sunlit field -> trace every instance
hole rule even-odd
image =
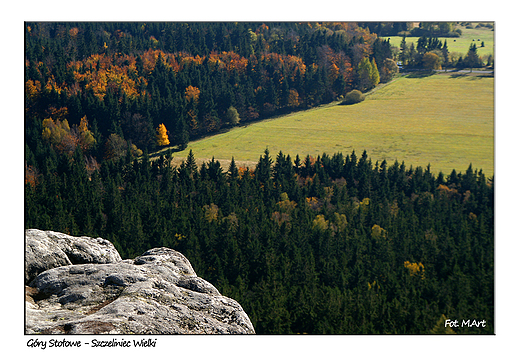
[[[459,76],[447,74],[438,74],[422,78],[402,77],[370,94],[364,102],[352,106],[334,105],[309,110],[236,128],[224,133],[190,143],[185,151],[175,153],[175,158],[186,158],[190,149],[200,159],[209,160],[213,157],[224,164],[233,157],[238,161],[248,161],[254,164],[268,147],[273,159],[280,150],[294,159],[297,153],[302,159],[308,154],[315,157],[324,153],[331,155],[337,152],[349,154],[354,150],[358,156],[365,150],[373,162],[386,160],[390,164],[404,161],[407,166],[431,166],[431,171],[449,174],[452,170],[465,171],[471,162],[473,169],[481,169],[488,177],[494,174],[494,78],[478,76]]]
[[[494,55],[494,38],[495,32],[490,29],[485,27],[473,28],[459,27],[462,31],[462,35],[457,38],[453,38],[439,37],[438,39],[444,44],[445,40],[448,47],[448,51],[451,53],[457,53],[463,56],[467,54],[469,48],[472,43],[476,44],[477,48],[477,54],[482,57],[485,62],[489,55]],[[402,38],[398,36],[392,36],[383,38],[388,39],[389,37],[391,45],[399,48]],[[407,37],[406,42],[408,46],[413,42],[416,47],[419,37]],[[483,43],[485,47],[481,47]],[[476,26],[476,23],[472,25]]]

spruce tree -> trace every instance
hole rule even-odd
[[[228,177],[231,181],[235,181],[239,178],[238,169],[236,165],[234,157],[232,157],[230,165],[227,172],[228,176]]]
[[[185,163],[185,167],[187,170],[189,175],[192,175],[197,172],[197,166],[196,162],[195,157],[192,150],[190,148],[190,150]]]

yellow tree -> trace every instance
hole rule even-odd
[[[288,99],[288,105],[291,107],[298,107],[300,104],[299,95],[296,89],[290,89]]]
[[[329,221],[325,219],[324,215],[317,215],[315,219],[313,220],[312,225],[313,229],[315,229],[323,231],[327,230],[329,227]]]
[[[78,128],[79,135],[80,145],[83,151],[86,151],[92,147],[96,142],[96,141],[92,133],[88,128],[88,121],[86,116],[85,116],[81,118],[79,127]]]
[[[37,99],[38,96],[41,91],[41,83],[37,80],[33,82],[32,80],[28,80],[25,84],[25,93],[28,99],[33,100]]]
[[[423,56],[423,65],[425,69],[429,69],[430,71],[437,70],[441,69],[441,60],[439,56],[432,52],[426,52]]]
[[[386,230],[380,227],[379,225],[375,224],[374,224],[371,230],[371,237],[377,240],[381,238],[385,238],[386,236]]]
[[[203,207],[205,218],[208,222],[211,222],[217,220],[218,216],[219,208],[218,206],[212,203],[209,205],[207,205],[203,206]]]
[[[375,63],[375,58],[373,58],[371,63],[370,72],[370,79],[374,87],[378,84],[380,83],[380,77],[376,62]]]
[[[42,137],[53,145],[59,152],[71,155],[74,153],[79,141],[76,128],[75,127],[71,128],[66,118],[68,110],[65,106],[59,109],[53,108],[49,109],[51,117],[43,120],[42,125],[43,128],[42,133]]]
[[[156,130],[157,130],[157,134],[156,136],[157,140],[157,144],[160,146],[165,146],[170,144],[170,142],[168,136],[167,130],[164,124],[161,123]]]
[[[42,137],[46,140],[48,140],[51,144],[55,145],[59,145],[63,141],[64,137],[70,133],[70,128],[67,120],[65,118],[62,122],[58,117],[55,121],[51,117],[43,120],[42,126],[43,128],[42,133]]]
[[[192,101],[195,103],[197,103],[200,95],[200,91],[199,88],[189,85],[185,90],[185,97],[187,101]]]
[[[424,266],[421,262],[417,263],[410,263],[409,261],[405,261],[404,263],[404,267],[408,269],[410,273],[411,276],[420,276],[422,280],[423,279],[425,278],[425,270]]]

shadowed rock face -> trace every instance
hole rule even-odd
[[[58,233],[26,230],[26,313],[26,333],[46,333],[95,334],[104,333],[127,334],[231,334],[245,334],[254,333],[254,329],[246,313],[236,301],[221,295],[213,285],[197,276],[190,263],[181,253],[168,248],[156,248],[149,250],[133,260],[122,260],[111,243],[100,238],[73,237]],[[93,252],[90,258],[88,252]]]

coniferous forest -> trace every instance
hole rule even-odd
[[[429,167],[412,167],[403,162],[372,162],[366,152],[326,153],[318,157],[292,157],[266,149],[254,168],[238,167],[233,159],[227,168],[214,159],[198,167],[192,151],[179,166],[172,165],[173,150],[160,156],[151,154],[160,147],[184,148],[190,140],[216,132],[227,126],[268,117],[329,102],[354,89],[366,90],[385,78],[391,56],[389,44],[355,23],[332,24],[258,23],[25,23],[25,227],[106,238],[113,242],[123,258],[132,258],[148,249],[163,246],[178,250],[189,259],[198,275],[214,284],[221,293],[240,302],[259,334],[428,334],[433,333],[494,334],[494,180],[469,164],[466,172],[432,173]],[[486,320],[485,328],[445,328],[444,320]]]

